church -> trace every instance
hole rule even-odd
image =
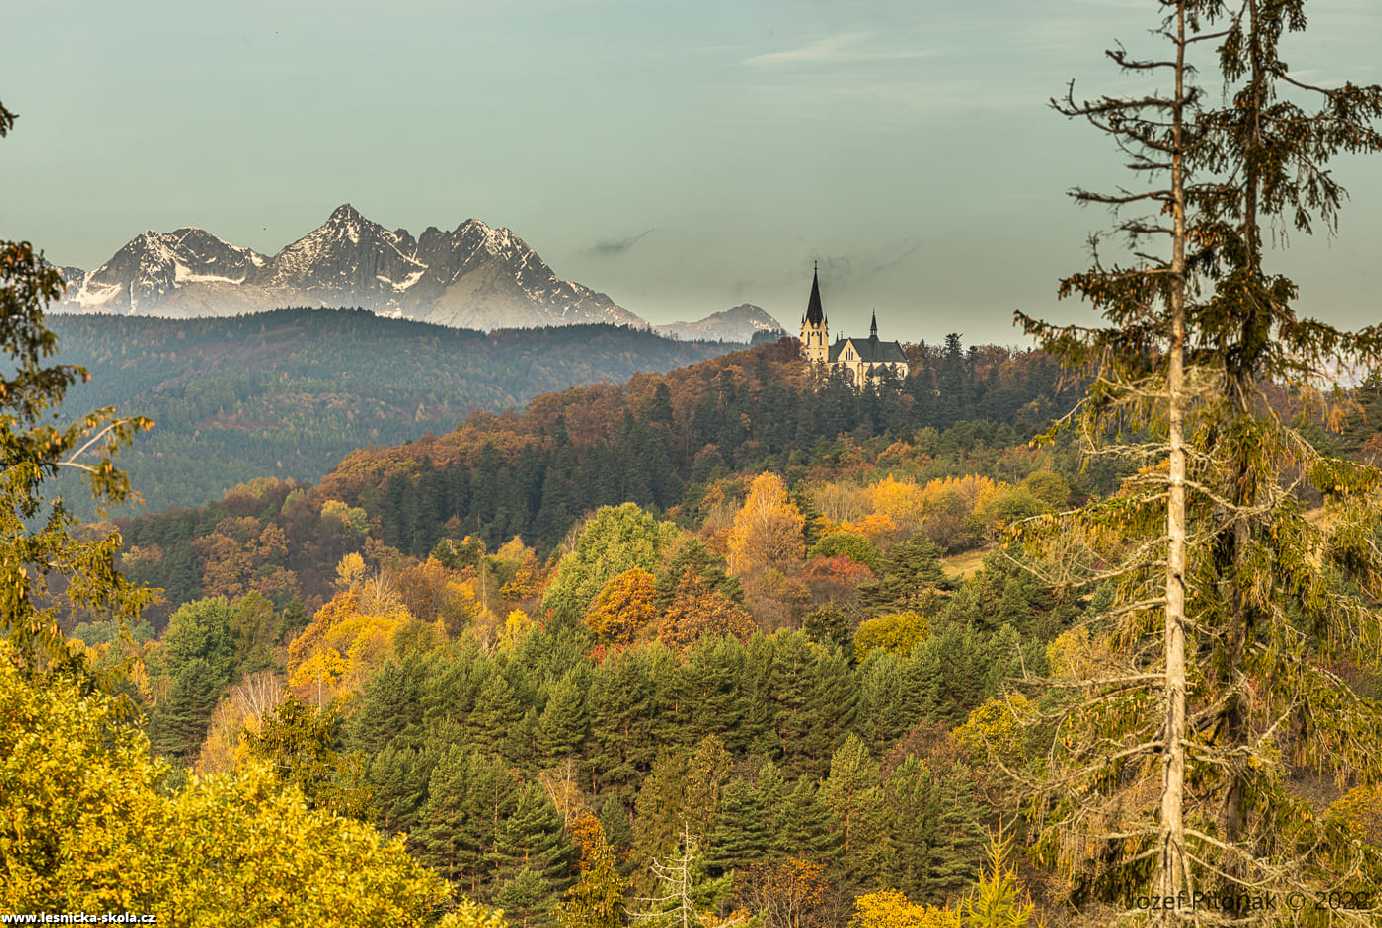
[[[871,320],[869,338],[842,338],[830,344],[828,319],[824,311],[819,289],[818,268],[813,270],[813,279],[807,308],[802,318],[800,339],[803,355],[811,365],[822,365],[827,372],[842,371],[849,382],[860,388],[870,381],[880,379],[885,368],[890,368],[899,381],[906,379],[910,365],[898,341],[883,341],[878,338],[876,311]]]

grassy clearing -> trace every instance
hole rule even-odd
[[[982,565],[984,559],[992,548],[987,547],[977,549],[942,558],[941,563],[942,568],[951,579],[962,580],[967,578],[978,571]]]

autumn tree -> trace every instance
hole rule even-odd
[[[598,818],[588,813],[571,829],[580,836],[579,876],[575,884],[568,888],[562,901],[555,907],[555,919],[560,928],[618,928],[626,922],[622,902],[627,882],[617,869],[615,854],[606,838],[605,829]]]
[[[7,359],[0,374],[0,628],[34,672],[48,666],[77,666],[57,623],[61,604],[76,612],[135,620],[151,596],[126,580],[117,569],[116,558],[122,539],[114,529],[94,537],[81,534],[61,497],[52,495],[52,482],[63,472],[82,474],[98,504],[117,504],[130,497],[129,479],[114,465],[115,454],[139,432],[152,427],[150,419],[118,417],[113,408],[98,409],[65,425],[57,420],[57,411],[70,387],[89,378],[83,367],[46,363],[57,349],[57,338],[45,325],[45,308],[62,296],[65,284],[60,273],[27,241],[0,241],[0,347]],[[0,104],[0,139],[13,129],[17,116]]]
[[[849,928],[962,928],[959,915],[952,910],[921,905],[910,900],[905,894],[895,890],[880,890],[859,895],[854,901],[854,910],[849,922]]]
[[[677,529],[669,523],[660,522],[634,504],[628,503],[613,507],[602,507],[575,531],[572,544],[559,560],[551,580],[543,596],[543,606],[563,620],[579,621],[606,583],[623,571],[636,567],[649,571],[655,570],[677,535]]]
[[[598,593],[585,615],[585,624],[601,641],[616,644],[630,644],[643,629],[651,625],[657,617],[655,579],[651,573],[640,567],[632,567],[611,578]]]
[[[800,562],[804,556],[803,517],[789,497],[785,483],[776,474],[765,472],[754,478],[744,504],[735,516],[728,538],[728,565],[731,573],[742,576],[764,568]]]
[[[796,857],[790,857],[780,860],[759,862],[747,870],[741,878],[739,895],[748,908],[759,916],[766,928],[808,928],[830,924],[824,909],[830,887],[824,863]]]
[[[756,630],[753,620],[746,610],[718,591],[707,587],[697,575],[688,574],[683,579],[671,604],[662,617],[658,630],[658,639],[672,647],[685,648],[705,636],[732,635],[745,640]]]
[[[0,912],[144,911],[166,924],[233,925],[274,923],[292,927],[333,922],[430,925],[451,894],[446,883],[407,855],[400,840],[386,841],[368,825],[308,807],[297,789],[285,788],[263,766],[252,764],[239,773],[194,777],[178,787],[167,764],[151,754],[144,733],[127,721],[116,699],[94,691],[71,674],[51,674],[41,687],[24,678],[19,653],[7,642],[0,642],[0,779],[7,785],[0,793]]]

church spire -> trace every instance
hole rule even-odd
[[[870,328],[870,340],[877,340],[878,336],[877,332],[876,309],[872,313]]]
[[[814,326],[820,326],[825,320],[825,316],[819,289],[818,272],[818,264],[813,261],[813,281],[804,322]]]

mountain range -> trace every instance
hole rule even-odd
[[[169,232],[146,231],[133,238],[96,270],[62,267],[69,286],[56,311],[190,318],[241,314],[288,306],[347,306],[365,308],[380,315],[481,330],[603,323],[650,329],[646,320],[590,287],[558,277],[527,242],[507,228],[493,227],[473,217],[448,232],[431,226],[417,236],[404,229],[391,230],[362,216],[352,205],[336,208],[322,225],[270,256],[229,242],[200,228],[184,228]],[[661,334],[688,339],[715,339],[748,342],[757,331],[782,328],[763,309],[746,304],[697,321],[656,327]]]

